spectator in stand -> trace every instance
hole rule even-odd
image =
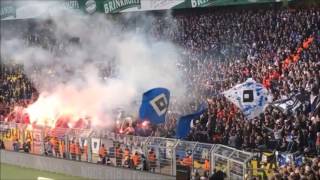
[[[316,145],[317,155],[320,155],[320,132],[317,132]]]
[[[115,147],[116,151],[115,149],[116,163],[117,166],[122,166],[122,159],[123,153],[121,148],[119,144],[118,144],[116,148]]]
[[[156,156],[153,148],[152,147],[148,154],[149,169],[149,171],[154,172],[155,172],[156,164]]]
[[[173,137],[176,123],[178,117],[195,111],[202,103],[206,102],[208,106],[208,112],[192,124],[193,127],[187,139],[194,141],[224,144],[238,148],[252,150],[261,150],[265,149],[292,152],[297,151],[311,155],[317,155],[319,147],[318,136],[317,135],[320,131],[320,110],[316,109],[320,98],[319,90],[320,84],[320,33],[319,29],[320,15],[319,7],[306,9],[302,8],[296,9],[242,9],[204,10],[199,12],[177,13],[171,18],[155,17],[154,23],[144,32],[156,40],[169,40],[181,47],[183,60],[176,66],[184,76],[188,94],[184,97],[193,103],[178,103],[173,96],[165,125],[149,129],[154,131],[153,135]],[[244,81],[250,77],[254,79],[269,89],[275,100],[284,99],[298,93],[310,95],[310,104],[292,113],[282,113],[271,107],[267,108],[265,113],[251,121],[247,121],[238,109],[220,94],[225,90]],[[0,67],[0,104],[9,109],[18,104],[25,106],[33,101],[38,96],[34,85],[24,74],[21,66],[13,64]],[[57,51],[54,43],[49,42],[50,33],[40,33],[31,29],[26,35],[26,43],[35,44]],[[123,129],[125,134],[132,135],[136,132],[134,123],[128,123]],[[102,74],[111,76],[112,68],[108,67]],[[39,71],[39,67],[34,67],[34,77]],[[132,26],[124,26],[124,30],[131,29]],[[152,133],[141,132],[147,135]],[[308,175],[303,173],[300,177]]]

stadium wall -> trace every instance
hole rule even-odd
[[[23,153],[18,153],[9,151],[1,150],[0,153],[0,162],[3,163],[41,170],[65,174],[74,176],[78,176],[91,179],[108,179],[121,180],[125,179],[138,180],[172,180],[176,177],[145,172],[143,171],[138,171],[121,168],[117,168],[108,166],[89,163],[79,162],[54,158]]]

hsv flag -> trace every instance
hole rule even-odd
[[[304,105],[306,107],[310,106],[310,101],[309,94],[307,93],[298,93],[292,95],[288,98],[282,99],[275,101],[271,104],[274,108],[276,108],[285,114],[293,113],[299,111],[303,111],[304,107],[303,109]]]
[[[201,107],[198,111],[191,114],[189,114],[185,116],[180,117],[177,123],[176,133],[176,137],[179,138],[183,138],[187,137],[188,133],[189,133],[192,120],[194,120],[199,119],[202,114],[204,114],[207,109],[205,107]]]
[[[169,104],[170,96],[170,92],[168,89],[164,88],[155,88],[148,91],[143,94],[142,102],[140,107],[139,114],[141,120],[145,120],[149,121],[154,124],[164,123],[165,121],[165,116],[167,112]]]
[[[238,107],[243,113],[247,119],[252,119],[258,116],[262,113],[264,112],[264,110],[268,104],[268,102],[271,102],[272,98],[268,91],[262,84],[258,83],[251,78],[244,82],[245,83],[238,84],[230,89],[228,90],[223,92],[223,95],[230,101]]]

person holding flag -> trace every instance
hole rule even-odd
[[[193,127],[193,121],[195,121],[201,117],[207,110],[208,109],[204,106],[201,106],[198,111],[191,114],[186,115],[179,118],[177,122],[176,133],[176,138],[181,139],[185,139],[188,135],[190,131],[191,127],[192,125]]]

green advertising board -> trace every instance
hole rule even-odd
[[[30,12],[37,12],[32,8],[40,8],[35,6],[39,5],[38,4],[47,2],[48,6],[41,6],[41,8],[48,8],[48,10],[52,9],[55,6],[59,6],[64,8],[73,9],[78,9],[88,14],[99,13],[114,13],[125,12],[142,11],[163,10],[172,9],[195,8],[217,6],[240,5],[246,4],[265,3],[280,2],[284,0],[65,0],[45,1],[15,1],[5,0],[1,2],[1,19],[17,19],[30,18]],[[35,14],[34,17],[41,16],[39,14]],[[24,12],[29,12],[28,17]],[[286,1],[294,1],[292,0],[285,0]]]

